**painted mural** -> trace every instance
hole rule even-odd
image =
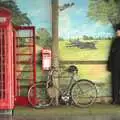
[[[52,30],[51,25],[52,27],[51,22],[51,1],[49,0],[34,0],[36,1],[30,0],[17,0],[16,3],[21,11],[24,13],[26,13],[31,22],[31,24],[29,24],[35,26],[36,32],[36,46],[37,62],[37,81],[39,81],[44,78],[42,78],[41,63],[40,52],[42,47],[49,48],[47,47],[51,47],[51,28]],[[27,77],[27,74],[25,74],[23,75]],[[24,80],[23,83],[24,85]]]
[[[101,0],[101,2],[94,0],[69,0],[63,1],[65,0],[60,0],[59,3],[60,6],[64,5],[66,6],[70,4],[74,4],[72,6],[68,7],[67,8],[59,11],[59,39],[60,59],[63,63],[67,63],[67,64],[71,63],[76,65],[79,69],[79,74],[80,78],[82,78],[89,79],[93,81],[97,84],[100,97],[101,96],[109,96],[111,95],[110,88],[111,81],[110,77],[110,73],[106,70],[106,62],[108,58],[109,48],[112,40],[114,36],[114,22],[113,22],[116,16],[115,10],[117,9],[114,0],[111,0],[108,2]],[[109,20],[112,19],[112,21]]]
[[[118,11],[117,4],[113,1],[115,0],[109,0],[109,2],[108,2],[104,0],[100,0],[100,2],[95,0],[59,0],[59,36],[59,41],[60,61],[62,61],[63,62],[65,66],[70,64],[66,64],[66,62],[71,62],[77,66],[79,70],[79,74],[80,78],[90,79],[96,83],[98,87],[98,91],[100,87],[100,89],[103,91],[99,91],[99,95],[102,96],[110,96],[110,73],[106,71],[106,66],[105,62],[107,61],[108,57],[109,48],[112,40],[114,36],[114,27],[117,22]],[[40,51],[42,47],[51,47],[51,39],[52,41],[51,33],[52,27],[51,22],[52,24],[51,17],[51,0],[15,0],[17,1],[12,4],[18,5],[16,7],[17,9],[18,7],[21,12],[17,21],[13,21],[18,25],[32,25],[36,27],[36,51],[38,55],[37,60],[37,81],[41,80],[41,70],[39,56]],[[83,61],[87,61],[90,63],[88,64],[87,64]],[[23,17],[27,21],[24,21],[24,19],[19,19]],[[103,60],[103,63],[98,63]],[[23,76],[27,76],[26,74]],[[92,63],[97,62],[94,64]]]

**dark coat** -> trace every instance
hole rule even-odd
[[[107,66],[108,71],[112,72],[118,70],[116,71],[120,70],[120,37],[116,37],[113,41],[111,45],[110,51],[109,54]]]

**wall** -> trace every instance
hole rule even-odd
[[[114,35],[113,29],[111,24],[106,17],[110,13],[105,8],[109,9],[110,5],[104,2],[99,3],[99,5],[95,4],[93,4],[92,0],[71,0],[63,1],[65,0],[60,0],[59,3],[60,6],[69,3],[74,3],[74,5],[63,10],[59,12],[59,36],[60,40],[59,42],[60,56],[60,60],[64,65],[68,64],[72,64],[76,65],[79,69],[79,75],[81,79],[87,79],[91,80],[96,83],[98,90],[99,97],[100,96],[111,96],[111,86],[110,88],[111,82],[110,74],[106,69],[106,62],[108,58],[109,49],[112,39]],[[97,7],[97,9],[94,8]]]
[[[116,10],[113,0],[110,0],[110,4],[108,4],[103,1],[102,2],[98,4],[96,0],[96,4],[93,3],[92,0],[59,0],[59,5],[61,9],[61,12],[59,9],[59,40],[60,58],[61,64],[65,66],[71,64],[72,64],[76,65],[79,69],[79,75],[81,79],[83,78],[91,80],[96,83],[98,88],[99,94],[99,96],[109,96],[111,95],[110,88],[110,74],[106,69],[106,62],[108,58],[109,49],[112,39],[114,35],[114,31],[110,22],[107,17],[110,13],[111,12],[115,13],[114,10]],[[30,18],[32,22],[32,24],[36,26],[37,33],[36,33],[38,37],[37,41],[37,51],[39,52],[42,46],[48,47],[46,43],[50,43],[48,39],[51,39],[51,1],[49,0],[34,0],[36,1],[29,0],[23,1],[25,0],[18,0],[17,3],[22,11],[26,12]],[[41,79],[40,72],[40,68],[38,64],[37,66],[37,80]],[[74,2],[74,5],[70,7],[65,7],[65,9],[61,7],[61,6]],[[110,10],[111,6],[113,8]],[[112,2],[112,6],[110,5]]]

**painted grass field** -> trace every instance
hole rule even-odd
[[[108,58],[108,54],[111,41],[109,40],[97,40],[99,41],[95,42],[96,49],[90,49],[84,48],[86,49],[82,49],[75,47],[66,47],[66,44],[70,43],[67,41],[61,41],[59,42],[60,58],[61,61],[90,61],[88,60],[93,61],[106,61]],[[73,63],[76,64],[79,70],[79,74],[81,78],[85,78],[96,81],[97,82],[108,82],[108,76],[109,76],[111,75],[107,72],[106,68],[106,64],[79,64]],[[94,42],[93,40],[92,42]]]
[[[75,47],[66,47],[66,45],[70,42],[68,41],[60,41],[59,43],[60,59],[60,60],[65,61],[82,61],[86,60],[84,61],[89,60],[107,60],[109,50],[110,44],[110,40],[103,40],[99,41],[101,40],[94,41],[96,40],[92,41],[94,40],[90,40],[88,41],[95,42],[96,49],[90,49],[84,48],[86,49],[82,49]],[[85,42],[87,41],[85,40],[84,40]]]
[[[111,42],[110,40],[99,40],[95,42],[95,43],[96,49],[90,49],[86,48],[82,49],[75,47],[66,47],[66,45],[70,42],[66,41],[61,41],[59,42],[60,60],[63,61],[74,61],[73,64],[77,66],[79,71],[79,75],[81,79],[88,79],[96,83],[98,87],[98,91],[100,96],[109,96],[110,94],[110,82],[111,84],[110,74],[106,69],[106,64],[81,64],[74,62],[77,61],[107,61],[108,57],[109,50]],[[65,66],[69,65],[71,64],[68,64]],[[90,42],[94,42],[95,41],[92,41]]]

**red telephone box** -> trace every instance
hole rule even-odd
[[[45,70],[49,70],[49,69],[51,66],[51,50],[49,49],[42,49],[42,70],[44,71]]]
[[[7,10],[9,9],[4,8],[0,8],[0,110],[12,110],[14,107],[14,77],[13,60],[13,28],[11,22],[11,11]]]
[[[27,90],[32,84],[36,82],[36,63],[35,36],[35,27],[33,26],[13,26],[11,19],[12,19],[12,15],[11,11],[5,8],[0,8],[0,113],[2,109],[3,110],[11,110],[14,108],[14,104],[23,105],[27,105],[29,104],[27,98]],[[24,40],[24,44],[20,44],[23,43],[20,41]]]
[[[35,27],[33,26],[15,26],[15,39],[16,39],[14,44],[15,64],[15,78],[16,76],[15,83],[15,105],[17,105],[28,106],[29,104],[27,94],[28,96],[28,90],[30,86],[36,82],[36,53],[35,36]],[[21,44],[21,41],[24,40],[24,43]],[[35,93],[33,97],[35,98]],[[34,89],[33,93],[35,91]]]

